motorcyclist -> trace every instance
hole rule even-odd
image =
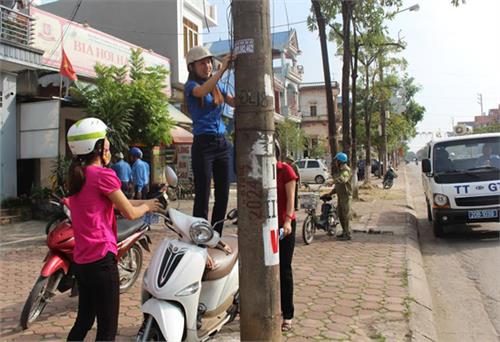
[[[384,176],[383,182],[385,183],[388,180],[392,182],[394,178],[397,178],[398,176],[392,165],[390,165],[385,175]]]
[[[331,191],[323,196],[330,196],[336,193],[338,198],[338,202],[337,209],[339,218],[343,231],[342,235],[338,237],[341,240],[351,240],[350,220],[351,210],[351,198],[352,194],[351,177],[352,175],[350,167],[347,165],[348,159],[347,155],[342,152],[338,152],[335,157],[337,168],[340,170],[339,174],[334,177],[334,186]]]

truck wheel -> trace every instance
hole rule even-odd
[[[444,235],[444,226],[439,223],[435,220],[432,224],[434,236],[437,237],[443,237]]]

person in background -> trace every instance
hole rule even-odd
[[[149,191],[150,167],[148,163],[142,160],[143,154],[141,150],[137,147],[132,147],[130,150],[130,154],[132,162],[132,178],[134,190],[134,198],[139,200],[146,198]]]
[[[131,186],[132,171],[130,165],[124,160],[124,156],[122,152],[115,153],[115,163],[111,167],[115,172],[117,176],[121,182],[121,189],[125,195],[129,198],[131,197]]]
[[[275,139],[275,152],[277,160],[276,168],[277,170],[277,181],[278,221],[279,227],[283,227],[284,237],[279,242],[280,270],[281,308],[283,320],[281,328],[284,332],[292,330],[292,322],[294,315],[293,290],[293,278],[292,261],[295,245],[296,226],[295,203],[295,193],[297,184],[298,176],[290,165],[281,161],[281,153],[279,143]]]
[[[339,173],[334,179],[334,187],[327,195],[331,196],[336,193],[338,200],[337,210],[339,218],[343,231],[342,235],[338,237],[341,240],[351,240],[350,222],[351,210],[351,198],[352,194],[351,177],[351,170],[347,164],[348,162],[348,158],[346,154],[340,151],[335,157],[336,162]]]
[[[114,171],[107,168],[111,158],[109,141],[106,137],[107,127],[101,120],[94,118],[87,118],[77,122],[68,130],[67,139],[69,147],[73,155],[73,159],[68,171],[68,196],[75,241],[72,270],[76,277],[79,293],[77,318],[67,338],[68,341],[83,341],[97,318],[97,328],[96,341],[114,341],[117,331],[119,311],[119,277],[117,265],[117,226],[114,211],[115,206],[127,220],[136,220],[148,212],[158,211],[159,207],[159,200],[139,201],[129,201],[121,190],[121,183]]]
[[[226,87],[219,81],[234,57],[230,56],[224,56],[220,70],[213,72],[213,56],[204,46],[197,46],[190,49],[186,57],[189,76],[184,88],[184,93],[187,107],[193,121],[192,167],[194,176],[195,196],[193,211],[193,216],[207,219],[212,177],[214,182],[214,194],[215,200],[211,220],[212,224],[225,219],[229,194],[229,171],[230,163],[229,153],[231,146],[225,138],[226,128],[222,117],[226,104],[234,107],[235,102],[233,97],[227,93]],[[222,236],[223,224],[219,223],[215,226],[215,230]]]
[[[299,169],[294,158],[290,155],[285,156],[285,162],[292,167],[297,177],[295,190],[294,207],[296,211],[299,210],[298,190],[300,186],[300,176]]]

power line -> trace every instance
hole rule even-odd
[[[171,35],[178,36],[183,35],[183,33],[179,33],[156,31],[149,31],[129,30],[121,28],[95,24],[90,26],[97,28],[111,30],[122,32],[134,33],[154,35]],[[307,23],[307,20],[300,21],[284,24],[270,26],[272,28],[287,27],[300,24]],[[231,30],[228,29],[228,31],[220,31],[202,32],[198,32],[199,35],[220,34],[228,34]]]
[[[67,32],[78,12],[83,1],[84,0],[79,0],[74,8],[68,24],[56,45],[52,50],[48,58],[49,59],[52,57],[59,47],[63,42],[63,40]]]

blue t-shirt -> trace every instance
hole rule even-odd
[[[128,182],[131,180],[132,176],[132,171],[130,166],[127,162],[122,159],[116,163],[111,166],[111,167],[115,172],[117,176],[123,184],[123,182]]]
[[[225,103],[215,106],[213,97],[211,92],[204,96],[203,101],[203,107],[201,107],[201,98],[195,97],[192,93],[193,89],[200,84],[193,80],[188,80],[185,85],[185,89],[184,90],[187,101],[188,110],[191,116],[193,123],[193,135],[210,134],[223,134],[226,132],[226,128],[222,118]],[[225,88],[220,82],[217,85],[225,99],[227,93]]]
[[[134,185],[138,187],[138,191],[141,191],[144,186],[149,184],[150,170],[149,164],[140,159],[139,159],[134,162],[134,163],[132,167],[132,177]]]

